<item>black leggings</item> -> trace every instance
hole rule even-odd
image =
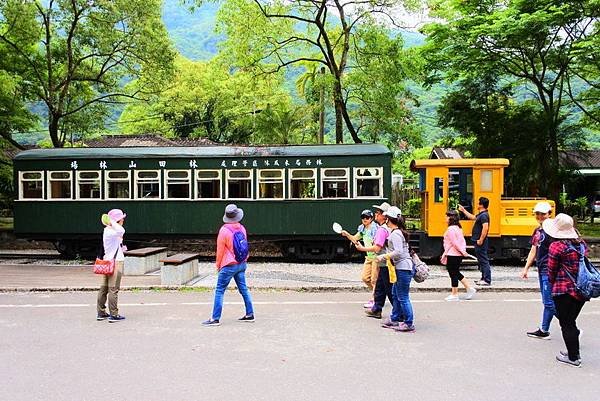
[[[454,288],[458,287],[458,282],[465,278],[459,270],[463,257],[461,256],[452,256],[448,255],[447,258],[447,268],[451,281],[451,286]]]
[[[580,359],[579,346],[579,336],[580,332],[576,324],[576,320],[585,302],[578,300],[567,294],[561,294],[563,295],[554,296],[553,298],[563,337],[568,353],[569,359],[573,361]]]

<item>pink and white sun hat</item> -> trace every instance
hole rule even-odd
[[[113,221],[117,221],[117,222],[125,218],[127,216],[126,215],[122,210],[118,209],[112,209],[107,213],[111,220]]]
[[[543,230],[550,236],[557,239],[576,239],[580,237],[574,227],[574,222],[571,216],[561,213],[553,219],[550,218],[545,220],[542,224]]]

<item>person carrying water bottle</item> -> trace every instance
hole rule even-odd
[[[212,317],[201,324],[204,326],[219,326],[222,311],[224,294],[232,278],[234,279],[238,289],[244,301],[246,311],[245,315],[238,320],[242,322],[254,322],[254,312],[251,297],[245,281],[246,262],[248,258],[248,249],[247,233],[245,228],[240,222],[244,215],[243,210],[234,204],[230,204],[226,206],[223,218],[224,225],[220,228],[217,240],[216,265],[218,272],[218,278],[215,290],[215,296]]]

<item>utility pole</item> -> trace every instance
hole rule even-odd
[[[323,82],[321,82],[320,95],[320,101],[319,124],[319,136],[318,140],[320,144],[324,144],[324,136],[325,114],[325,105],[324,101],[325,93]],[[321,67],[321,73],[324,78],[325,72],[325,67]]]

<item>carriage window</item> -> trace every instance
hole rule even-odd
[[[377,197],[379,198],[383,196],[382,190],[383,174],[383,168],[354,168],[355,185],[356,197]]]
[[[436,178],[438,177],[434,178],[434,202],[439,203],[443,202],[443,193],[444,179],[442,178]]]
[[[43,191],[44,185],[42,172],[20,172],[21,190],[21,199],[43,199]]]
[[[321,178],[322,184],[322,198],[347,198],[349,194],[348,188],[349,186],[349,174],[348,169],[322,169],[322,174]]]
[[[106,171],[106,189],[107,199],[130,199],[130,171]]]
[[[49,188],[48,199],[71,199],[71,171],[56,171],[54,172],[49,172]]]
[[[482,170],[481,172],[480,187],[480,191],[483,192],[492,192],[493,188],[493,172],[490,170]]]
[[[297,169],[293,170],[290,170],[290,198],[293,199],[316,198],[316,177],[315,170],[305,169]]]
[[[259,198],[266,199],[283,199],[284,187],[283,183],[284,181],[283,174],[283,170],[259,170],[259,175],[258,179],[259,183]]]
[[[135,197],[138,199],[160,199],[161,194],[160,187],[160,176],[158,171],[145,171],[141,170],[135,172],[136,176],[136,188]]]
[[[249,170],[227,170],[227,197],[235,199],[252,199],[252,172]]]
[[[186,170],[172,170],[166,172],[166,197],[169,199],[190,199],[190,171]]]
[[[449,169],[448,184],[448,208],[453,210],[457,209],[459,204],[465,207],[468,212],[473,213],[473,173],[472,168],[455,168]],[[466,216],[462,213],[460,213],[460,219],[466,219]]]
[[[77,199],[101,199],[100,184],[100,172],[96,171],[77,171]]]
[[[204,199],[221,199],[221,170],[196,170],[197,188],[197,198]]]

